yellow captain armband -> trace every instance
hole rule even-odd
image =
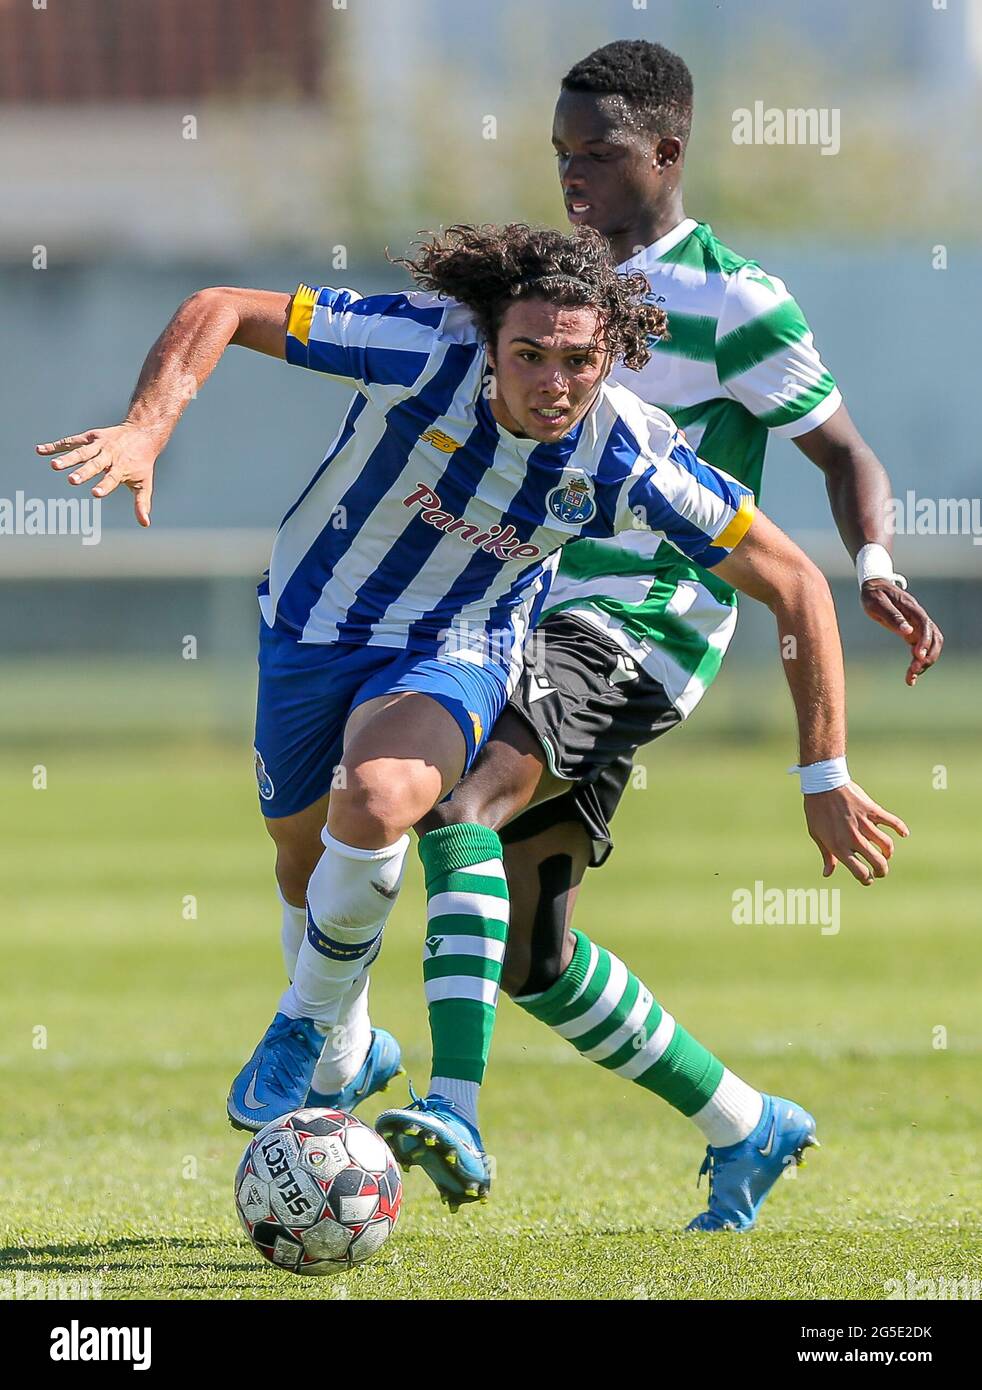
[[[296,290],[291,306],[287,329],[287,334],[304,345],[308,345],[313,313],[317,303],[317,291],[306,284],[300,284]]]
[[[750,495],[742,497],[736,512],[724,529],[716,538],[714,542],[715,546],[729,550],[734,549],[744,537],[749,529],[755,514],[755,504],[753,499]]]

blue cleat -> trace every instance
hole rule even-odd
[[[801,1165],[803,1151],[809,1147],[820,1147],[815,1135],[816,1122],[809,1113],[789,1100],[765,1094],[762,1115],[754,1131],[743,1142],[720,1148],[709,1146],[698,1176],[709,1174],[709,1208],[694,1218],[685,1229],[691,1231],[749,1231],[755,1224],[759,1208],[775,1183],[789,1164]]]
[[[323,1046],[324,1038],[311,1019],[291,1019],[279,1011],[249,1060],[232,1083],[227,1102],[229,1120],[234,1128],[257,1132],[273,1119],[302,1107],[305,1103],[312,1075]]]
[[[400,1046],[396,1039],[384,1029],[373,1029],[371,1036],[371,1044],[364,1064],[350,1083],[334,1094],[320,1093],[311,1088],[305,1102],[308,1107],[320,1107],[352,1113],[356,1106],[373,1094],[386,1090],[393,1078],[402,1073]]]
[[[443,1201],[455,1212],[461,1204],[487,1200],[491,1182],[490,1166],[479,1131],[457,1112],[454,1103],[438,1094],[419,1099],[413,1092],[413,1102],[405,1108],[385,1111],[376,1119],[375,1129],[389,1145],[404,1171],[415,1165],[421,1166],[437,1187]]]

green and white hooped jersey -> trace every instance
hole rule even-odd
[[[783,282],[721,244],[707,224],[688,219],[619,268],[646,273],[654,302],[667,311],[669,338],[655,342],[649,363],[640,373],[618,366],[613,378],[672,416],[699,457],[751,487],[758,498],[768,430],[791,439],[820,425],[838,409],[842,397],[817,352],[808,324]],[[690,713],[716,675],[736,625],[736,595],[733,589],[684,557],[670,544],[641,531],[611,541],[577,540],[565,546],[546,612],[567,611],[599,628],[659,680],[684,718]]]

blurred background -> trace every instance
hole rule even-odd
[[[820,7],[778,0],[500,0],[492,5],[436,0],[79,0],[70,5],[0,0],[0,152],[6,193],[0,213],[0,284],[8,328],[3,345],[4,495],[67,496],[68,485],[31,456],[33,442],[120,418],[146,350],[184,295],[210,282],[292,289],[300,279],[373,291],[398,284],[383,249],[401,252],[417,230],[464,219],[564,221],[548,133],[558,82],[571,63],[611,37],[651,37],[681,51],[695,74],[696,115],[687,173],[687,210],[790,284],[857,421],[890,470],[896,493],[970,498],[978,489],[976,330],[982,304],[980,88],[982,5],[973,0],[829,0]],[[173,659],[183,635],[197,636],[197,677],[252,650],[256,616],[249,584],[264,567],[273,529],[325,451],[346,390],[233,350],[187,413],[161,465],[151,534],[136,531],[127,495],[102,506],[100,544],[83,546],[78,537],[0,536],[1,643],[9,658],[78,655],[161,661],[174,679],[192,684]],[[818,474],[789,442],[771,441],[763,504],[835,578],[847,643],[898,670],[901,655],[861,617]],[[897,558],[948,632],[947,662],[978,645],[982,548],[968,535],[898,537]],[[842,150],[829,158],[814,147],[734,145],[733,110],[764,105],[839,108]],[[770,620],[747,610],[732,665],[764,660]],[[238,704],[222,685],[209,717],[216,732],[249,713],[248,682]]]
[[[969,498],[978,490],[976,330],[982,304],[980,88],[982,5],[975,0],[827,0],[823,6],[774,0],[501,0],[489,5],[444,0],[125,0],[0,0],[0,146],[5,194],[0,212],[0,291],[6,310],[0,370],[5,437],[3,495],[67,497],[67,484],[31,455],[33,442],[120,419],[146,350],[184,295],[208,283],[252,284],[290,291],[300,279],[373,291],[398,284],[383,248],[400,253],[418,230],[463,219],[564,221],[548,134],[558,82],[571,63],[611,37],[650,37],[681,51],[695,75],[696,115],[687,173],[686,210],[790,284],[860,427],[890,469],[896,495]],[[250,719],[251,680],[227,683],[219,667],[251,661],[256,617],[251,585],[265,565],[273,529],[322,456],[339,416],[345,388],[232,350],[187,413],[159,469],[152,533],[135,529],[129,497],[118,494],[102,507],[99,545],[61,536],[0,535],[0,642],[11,666],[6,694],[15,703],[0,738],[20,738],[24,719],[46,725],[53,680],[36,687],[37,661],[100,657],[87,681],[133,659],[162,698],[146,720],[151,731],[183,710],[173,697],[195,691],[195,719],[222,736]],[[849,655],[884,662],[896,686],[903,656],[859,614],[849,561],[833,530],[820,476],[788,441],[771,441],[763,503],[834,578]],[[898,537],[897,558],[948,633],[948,670],[978,644],[982,548],[966,535]],[[764,105],[839,108],[842,150],[831,158],[810,147],[733,144],[733,110]],[[746,605],[732,670],[769,661],[770,619]],[[770,722],[725,680],[700,718]],[[899,690],[898,717],[915,717],[916,702]],[[184,635],[197,637],[196,661],[182,658]]]
[[[8,534],[17,499],[81,497],[33,454],[33,443],[120,420],[147,350],[183,297],[209,283],[293,289],[299,280],[377,291],[400,284],[383,252],[401,253],[417,230],[469,219],[565,222],[549,135],[560,78],[575,61],[612,38],[649,37],[681,52],[695,75],[696,117],[687,164],[686,211],[790,285],[861,430],[890,469],[895,495],[979,503],[979,323],[982,319],[982,4],[977,0],[234,0],[0,0],[0,384],[4,460],[0,488],[0,870],[6,895],[0,1071],[10,1107],[6,1259],[25,1269],[96,1270],[130,1293],[194,1242],[164,1292],[213,1286],[267,1298],[276,1276],[227,1259],[233,1226],[228,1184],[240,1141],[224,1129],[224,1091],[268,1019],[281,971],[271,849],[257,817],[252,751],[258,581],[278,522],[330,445],[347,392],[319,376],[232,349],[186,413],[158,469],[152,530],[138,529],[125,490],[102,504],[98,545],[74,536]],[[820,475],[791,443],[771,440],[763,504],[832,578],[846,647],[853,773],[914,830],[889,881],[867,892],[840,873],[842,932],[732,924],[734,887],[822,883],[792,777],[795,735],[769,614],[747,602],[724,670],[687,726],[653,747],[618,816],[612,867],[588,878],[577,920],[632,962],[672,1012],[754,1083],[805,1100],[838,1137],[809,1172],[802,1232],[791,1198],[774,1199],[779,1248],[740,1252],[731,1284],[719,1284],[715,1251],[658,1266],[669,1293],[704,1259],[707,1290],[741,1296],[882,1296],[883,1273],[965,1271],[965,1232],[982,1253],[978,889],[982,549],[970,532],[898,536],[896,562],[948,636],[942,663],[911,691],[903,683],[907,649],[862,616],[852,564],[833,529]],[[604,1234],[602,1268],[578,1285],[588,1297],[607,1285],[617,1238],[631,1298],[639,1221],[670,1229],[693,1215],[698,1148],[685,1126],[634,1088],[604,1079],[517,1010],[502,1005],[486,1110],[504,1179],[486,1218],[449,1231],[414,1178],[392,1288],[419,1297],[423,1267],[473,1271],[500,1247],[500,1290],[556,1297],[587,1228]],[[428,1070],[418,959],[423,903],[415,864],[372,986],[379,1019],[399,1032],[417,1086]],[[839,109],[842,149],[733,144],[733,112],[763,106]],[[518,1184],[544,1094],[555,1122],[535,1152],[566,1166],[562,1202]],[[557,1266],[518,1285],[515,1232],[528,1232],[530,1212],[543,1218],[520,1259],[554,1238]],[[620,1184],[581,1182],[616,1125]],[[412,1260],[421,1231],[443,1242],[440,1259]],[[829,1255],[834,1228],[850,1247]],[[639,1208],[636,1176],[651,1177]]]

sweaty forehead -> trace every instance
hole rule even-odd
[[[641,115],[620,94],[599,94],[562,90],[555,110],[553,133],[555,138],[571,139],[584,143],[595,140],[626,144],[633,143],[647,135]]]

